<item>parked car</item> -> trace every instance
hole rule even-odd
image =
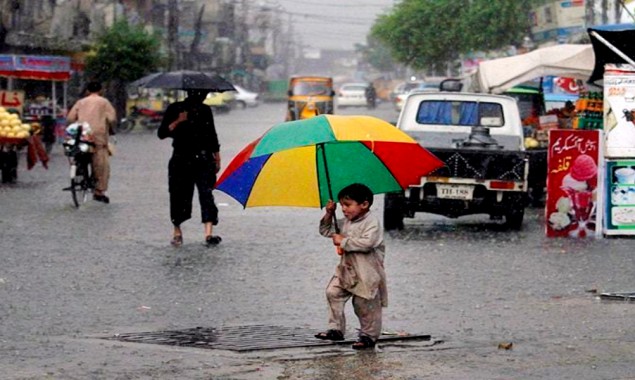
[[[400,112],[403,106],[405,100],[409,93],[414,91],[427,92],[433,92],[439,90],[439,86],[441,82],[444,78],[435,78],[433,79],[419,80],[407,82],[404,83],[403,86],[399,85],[394,89],[400,92],[395,92],[394,97],[393,103],[396,111]]]
[[[235,99],[235,92],[231,91],[219,93],[217,92],[209,92],[206,98],[203,103],[209,106],[214,110],[220,112],[229,112],[233,106]]]
[[[344,83],[339,89],[337,93],[336,103],[338,108],[351,107],[367,107],[366,90],[368,87],[368,83]]]
[[[234,103],[238,108],[254,107],[258,106],[260,101],[259,94],[248,90],[238,85],[234,85],[237,91],[233,92],[235,99]]]

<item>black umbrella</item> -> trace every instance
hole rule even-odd
[[[149,74],[141,78],[129,83],[128,85],[130,88],[145,87],[145,86],[150,80],[154,79],[160,75],[165,74],[162,72],[154,72],[156,73]]]
[[[234,86],[228,81],[216,74],[208,74],[200,71],[181,70],[162,73],[148,80],[142,87],[149,88],[178,89],[184,90],[193,89],[208,90],[211,92],[216,92],[235,91]]]
[[[591,39],[595,55],[595,67],[589,79],[589,83],[594,83],[603,78],[604,72],[604,65],[608,63],[616,64],[625,63],[632,63],[635,59],[635,45],[632,43],[635,38],[635,26],[632,24],[615,24],[595,27],[587,29]]]

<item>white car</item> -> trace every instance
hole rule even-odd
[[[248,90],[238,85],[234,85],[237,91],[234,94],[235,98],[234,102],[236,106],[242,108],[251,107],[255,107],[259,105],[259,94]]]
[[[400,112],[403,106],[405,99],[410,93],[415,91],[424,92],[430,92],[439,91],[441,80],[436,79],[434,80],[421,80],[408,82],[404,83],[402,87],[399,88],[399,92],[395,92],[393,101],[396,111]]]
[[[336,100],[338,108],[349,107],[367,107],[366,93],[366,89],[368,88],[368,83],[345,83],[338,89]]]

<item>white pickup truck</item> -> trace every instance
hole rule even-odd
[[[488,214],[491,219],[503,219],[509,229],[521,229],[527,199],[528,160],[523,141],[523,131],[516,99],[506,96],[476,93],[454,92],[420,92],[411,94],[407,97],[396,126],[412,137],[444,162],[445,166],[422,178],[419,184],[411,186],[403,192],[386,194],[384,208],[384,228],[388,230],[404,228],[403,217],[414,217],[416,212],[427,212],[453,218],[473,214]]]

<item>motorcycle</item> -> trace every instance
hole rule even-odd
[[[154,130],[158,129],[162,121],[164,112],[162,111],[158,111],[146,108],[141,108],[133,106],[128,116],[121,119],[118,126],[117,131],[123,133],[129,132],[138,124],[139,124],[149,130]]]

